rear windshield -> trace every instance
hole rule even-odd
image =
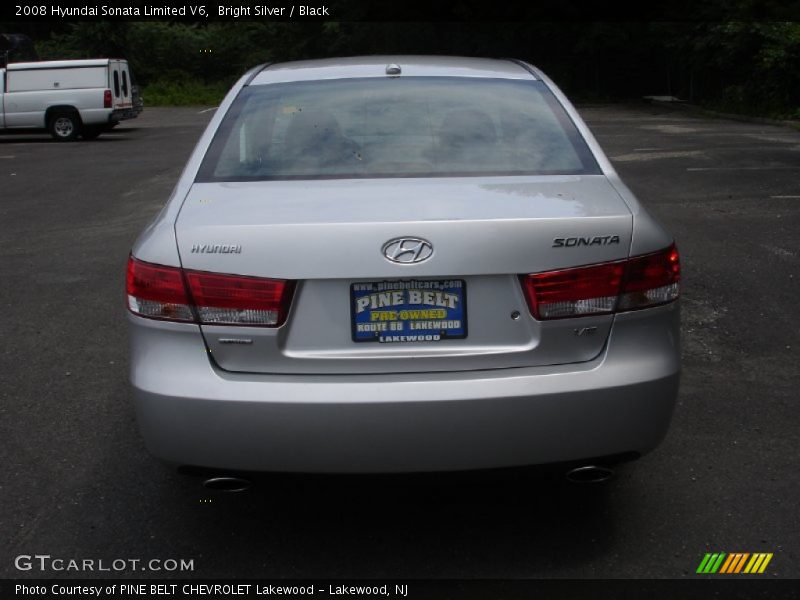
[[[197,180],[206,182],[297,179],[468,176],[483,175],[591,174],[600,172],[586,144],[558,102],[541,82],[469,78],[398,77],[331,80],[250,86],[243,89],[224,118],[200,168]]]

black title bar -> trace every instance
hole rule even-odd
[[[163,20],[192,22],[225,21],[314,21],[421,22],[438,21],[461,22],[576,21],[590,22],[681,21],[787,21],[800,20],[800,0],[743,0],[736,2],[717,0],[698,2],[694,0],[653,0],[646,2],[596,0],[568,1],[545,0],[525,2],[472,0],[440,1],[405,0],[401,1],[365,0],[305,0],[298,2],[248,0],[221,2],[154,0],[150,1],[130,0],[123,2],[49,0],[17,2],[0,5],[0,27],[9,28],[14,22],[112,20]]]

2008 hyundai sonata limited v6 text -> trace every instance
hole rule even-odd
[[[679,258],[673,241],[624,186],[572,105],[545,75],[520,61],[441,57],[393,56],[319,60],[259,66],[243,76],[228,94],[196,147],[166,207],[136,241],[127,266],[127,297],[131,335],[131,378],[139,424],[150,452],[171,463],[215,469],[310,472],[403,472],[474,469],[562,462],[587,463],[643,454],[657,446],[668,429],[679,382]]]

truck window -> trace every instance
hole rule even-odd
[[[120,95],[120,87],[119,74],[116,70],[113,72],[114,92],[115,97],[119,97]]]
[[[128,80],[127,73],[126,71],[122,71],[122,90],[123,96],[128,96]]]

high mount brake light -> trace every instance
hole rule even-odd
[[[538,320],[576,317],[632,310],[668,303],[679,297],[680,268],[679,255],[674,244],[664,250],[620,261],[521,276],[531,314]]]
[[[128,307],[135,314],[145,317],[165,320],[217,324],[277,327],[285,322],[294,289],[294,282],[290,281],[193,271],[141,262],[131,256],[128,261],[127,280]]]

